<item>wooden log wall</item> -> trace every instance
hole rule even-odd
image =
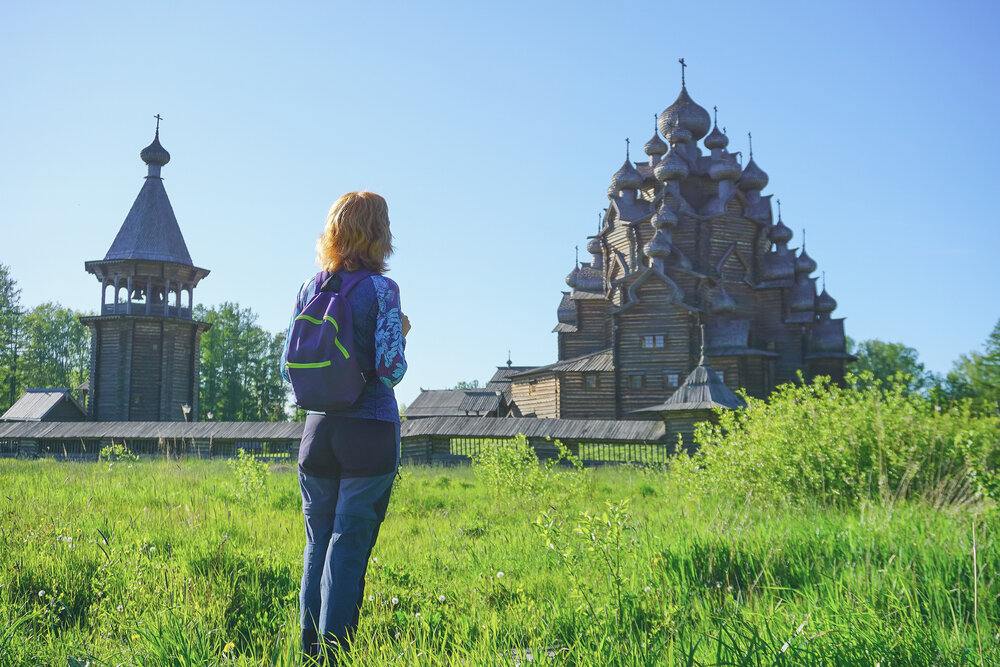
[[[614,419],[615,389],[615,377],[613,372],[576,373],[564,373],[562,377],[560,413],[559,417],[565,419]],[[587,376],[595,378],[597,386],[592,388],[587,385]]]
[[[616,381],[619,393],[619,410],[616,419],[638,418],[630,411],[664,402],[675,389],[666,386],[665,375],[668,371],[679,373],[682,379],[690,370],[690,330],[687,311],[670,302],[671,289],[660,280],[650,278],[637,288],[638,303],[615,315],[618,331],[616,338]],[[645,349],[641,346],[645,335],[665,335],[664,348]],[[644,380],[642,388],[632,388],[631,383],[634,374],[640,374]]]
[[[541,418],[558,418],[560,413],[560,383],[555,375],[543,376],[537,377],[519,378],[511,382],[512,398],[523,416],[535,416]]]
[[[610,339],[611,333],[610,302],[604,299],[576,299],[574,302],[577,314],[577,332],[559,333],[559,360],[573,358],[608,348],[611,343]]]

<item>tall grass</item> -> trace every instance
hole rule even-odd
[[[465,469],[404,468],[369,568],[367,597],[352,665],[531,665],[1000,664],[1000,563],[997,514],[988,501],[940,505],[918,495],[839,506],[808,499],[793,504],[770,502],[731,488],[694,487],[679,475],[642,469],[544,470],[524,488],[506,493],[498,477]],[[298,665],[296,608],[303,533],[295,470],[278,467],[249,502],[225,462],[135,462],[132,467],[0,460],[0,665]]]

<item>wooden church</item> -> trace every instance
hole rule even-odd
[[[824,288],[817,294],[816,262],[806,253],[804,239],[800,248],[789,247],[794,234],[780,217],[774,221],[770,196],[762,194],[770,179],[753,158],[752,143],[745,166],[728,147],[729,139],[690,96],[683,81],[677,100],[659,114],[652,138],[643,146],[647,160],[635,163],[628,158],[613,176],[607,193],[610,203],[598,232],[586,246],[593,259],[573,268],[557,310],[558,361],[510,375],[511,414],[562,419],[629,419],[653,412],[674,394],[701,363],[701,346],[704,342],[704,360],[728,388],[764,398],[780,383],[826,375],[842,382],[847,360],[843,319],[831,316],[837,304]]]
[[[102,284],[100,314],[80,319],[91,329],[91,351],[87,413],[89,421],[198,421],[200,337],[211,325],[193,320],[193,290],[209,272],[193,264],[162,182],[161,169],[171,158],[159,141],[159,123],[152,143],[139,153],[149,170],[142,187],[103,260],[85,262],[85,268]]]

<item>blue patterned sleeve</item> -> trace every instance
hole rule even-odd
[[[304,282],[297,295],[295,307],[286,334],[285,344],[280,361],[280,368],[281,374],[286,382],[290,382],[286,364],[290,341],[292,327],[296,318],[301,312],[312,297],[311,293],[314,288],[314,284],[311,279]]]
[[[395,282],[383,276],[373,276],[378,304],[378,310],[375,333],[375,358],[376,375],[386,386],[392,388],[401,381],[407,369],[404,353],[405,339],[402,334],[401,312],[399,290]]]

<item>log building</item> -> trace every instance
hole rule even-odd
[[[557,309],[557,362],[509,376],[515,414],[549,418],[630,419],[665,402],[700,364],[701,328],[704,324],[705,360],[729,389],[744,389],[750,396],[765,397],[779,384],[825,374],[842,382],[847,360],[843,318],[831,317],[837,305],[825,288],[817,295],[816,262],[806,253],[804,239],[800,248],[788,247],[794,235],[781,219],[773,220],[771,196],[762,194],[770,179],[753,158],[752,143],[745,166],[741,154],[728,151],[729,139],[704,109],[692,100],[683,82],[677,100],[658,115],[653,137],[643,146],[647,159],[636,164],[628,157],[613,177],[607,193],[610,202],[597,233],[586,244],[592,259],[573,268]]]
[[[98,315],[80,318],[91,330],[91,350],[87,415],[90,421],[198,421],[200,335],[211,325],[193,320],[193,290],[209,272],[193,264],[159,174],[171,155],[159,144],[158,125],[153,142],[139,153],[149,169],[144,184],[103,260],[85,262],[85,267],[101,284],[101,305]]]

